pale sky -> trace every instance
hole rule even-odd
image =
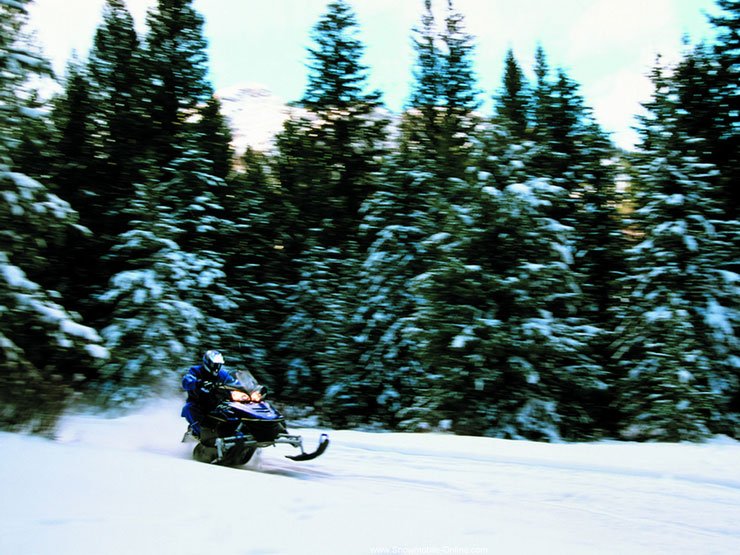
[[[650,86],[647,76],[659,52],[668,60],[678,59],[682,50],[682,36],[688,35],[693,42],[714,36],[704,13],[716,11],[714,0],[454,0],[455,8],[466,16],[467,30],[476,37],[475,66],[485,110],[490,111],[490,98],[501,86],[503,59],[509,46],[526,72],[531,74],[534,52],[538,42],[545,48],[551,67],[563,67],[581,86],[581,92],[603,127],[612,132],[618,145],[628,147],[636,140],[630,128],[641,101],[649,98]],[[209,41],[210,78],[217,90],[240,84],[262,84],[288,102],[301,98],[306,82],[306,63],[311,29],[325,11],[329,0],[195,0],[194,6],[206,19],[205,33]],[[366,47],[364,62],[370,69],[370,86],[382,90],[385,103],[391,110],[400,110],[408,98],[414,55],[411,45],[411,29],[419,23],[423,0],[350,0],[360,24],[360,38]],[[73,49],[84,56],[90,48],[93,32],[101,21],[103,0],[35,0],[31,8],[31,24],[47,57],[51,59],[58,74],[62,74]],[[127,5],[143,33],[145,12],[156,0],[127,0]],[[433,0],[442,15],[447,0]]]

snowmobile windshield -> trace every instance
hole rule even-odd
[[[230,380],[225,384],[234,387],[242,388],[246,391],[251,393],[259,388],[259,384],[252,374],[247,370],[241,370],[230,373]]]

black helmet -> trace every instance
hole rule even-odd
[[[217,376],[221,368],[224,363],[224,359],[222,354],[217,350],[207,350],[203,357],[203,366],[208,372],[214,376]]]

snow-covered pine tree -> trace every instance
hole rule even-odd
[[[327,174],[325,162],[329,158],[328,147],[324,141],[319,140],[316,130],[322,123],[316,116],[294,116],[286,122],[276,139],[277,149],[275,168],[284,205],[279,219],[287,226],[285,240],[281,245],[286,256],[284,265],[277,277],[285,307],[285,318],[277,328],[279,332],[275,346],[276,368],[283,368],[280,383],[284,398],[296,403],[302,403],[323,393],[325,386],[318,367],[328,343],[327,334],[337,336],[346,319],[346,315],[333,322],[323,320],[334,293],[324,299],[314,294],[311,273],[315,273],[317,279],[328,280],[327,288],[340,292],[343,277],[321,270],[327,250],[316,238],[324,227],[333,225],[328,218],[330,196],[325,186],[333,176]],[[344,258],[354,255],[356,246],[350,242],[351,253],[343,253]],[[325,324],[333,327],[325,331]]]
[[[131,16],[122,0],[106,0],[103,7],[102,20],[96,31],[87,63],[83,65],[75,60],[69,64],[62,94],[55,99],[52,117],[55,124],[55,135],[50,148],[53,157],[52,178],[60,195],[67,199],[80,214],[81,223],[92,231],[90,236],[75,241],[73,249],[65,253],[63,278],[71,295],[79,300],[80,310],[101,326],[106,324],[107,314],[94,299],[106,287],[111,276],[120,269],[103,258],[127,227],[130,214],[127,209],[134,198],[135,184],[141,179],[142,169],[148,167],[146,156],[148,131],[145,111],[141,49]]]
[[[600,328],[599,344],[593,345],[593,353],[607,372],[612,360],[610,332],[615,326],[615,309],[620,300],[620,279],[625,273],[623,237],[618,213],[619,201],[616,183],[618,164],[617,153],[606,134],[602,131],[579,93],[577,84],[560,69],[552,79],[544,50],[540,45],[536,50],[534,72],[536,79],[534,86],[520,85],[521,72],[507,59],[503,90],[496,102],[497,115],[492,130],[488,156],[494,158],[481,166],[496,177],[496,166],[510,173],[510,163],[522,165],[522,154],[529,160],[526,165],[530,175],[544,179],[566,191],[547,211],[548,215],[574,231],[570,235],[574,259],[573,269],[581,292],[580,303],[576,308],[580,319]],[[608,393],[594,397],[591,412],[598,420],[611,418],[604,407],[609,405]],[[532,91],[529,98],[522,94],[522,90]],[[515,123],[504,123],[511,117],[515,117]],[[512,157],[516,148],[520,153]]]
[[[289,309],[282,327],[278,352],[285,370],[284,389],[289,398],[300,404],[326,406],[332,402],[336,384],[341,383],[352,370],[349,363],[353,353],[348,321],[355,303],[352,284],[348,278],[355,270],[354,259],[349,259],[337,248],[325,248],[319,238],[308,237],[307,250],[302,257],[298,282],[285,286],[285,301]],[[335,415],[328,415],[340,422],[341,412]],[[323,392],[322,400],[317,400],[317,392]],[[315,229],[316,236],[321,235],[322,230]]]
[[[740,50],[738,46],[738,26],[740,22],[740,3],[736,0],[718,0],[716,15],[709,18],[717,32],[715,42],[708,44],[699,44],[687,49],[683,58],[674,69],[671,79],[674,92],[681,108],[676,115],[677,125],[690,137],[695,138],[694,151],[698,161],[714,165],[716,173],[709,178],[711,185],[707,190],[711,202],[719,202],[720,212],[715,214],[711,222],[722,241],[715,245],[715,265],[724,277],[726,286],[725,299],[712,304],[710,344],[716,351],[716,360],[737,384],[740,380],[737,343],[739,302],[731,300],[737,297],[737,282],[740,271],[740,186],[740,97],[738,79],[740,71]],[[737,436],[740,432],[740,387],[734,387],[734,393],[726,393],[725,424],[713,426],[713,430]]]
[[[592,432],[592,419],[583,400],[603,386],[599,367],[592,361],[589,344],[599,331],[576,318],[579,289],[571,266],[573,262],[568,228],[549,218],[545,212],[563,191],[537,179],[495,186],[481,182],[476,199],[465,207],[456,206],[457,226],[450,221],[444,231],[427,239],[427,247],[438,255],[430,270],[414,279],[416,288],[422,298],[415,320],[423,361],[430,377],[426,408],[434,423],[461,433],[517,438],[546,439],[588,437]],[[456,404],[457,396],[465,401]]]
[[[191,0],[160,0],[148,14],[147,29],[142,54],[146,75],[144,86],[149,122],[154,128],[148,141],[149,160],[137,189],[137,201],[127,210],[131,224],[108,257],[120,269],[111,279],[109,290],[99,297],[113,309],[110,324],[102,331],[115,356],[106,369],[111,381],[109,399],[135,397],[137,387],[164,378],[177,385],[172,375],[198,360],[198,354],[209,348],[219,348],[229,355],[229,363],[238,366],[244,362],[237,327],[241,297],[227,280],[221,248],[230,240],[228,230],[233,222],[226,219],[223,201],[229,190],[223,175],[229,173],[230,133],[218,111],[211,84],[206,80],[207,59],[202,17],[193,9]]]
[[[415,82],[401,126],[398,153],[386,159],[377,192],[364,204],[363,245],[368,245],[356,287],[357,308],[351,321],[354,354],[346,371],[333,385],[326,402],[340,418],[339,423],[362,422],[390,426],[414,426],[421,420],[414,406],[425,402],[421,395],[425,372],[417,356],[415,340],[406,332],[414,327],[413,318],[420,300],[411,289],[412,278],[427,270],[431,261],[427,258],[424,239],[438,231],[443,222],[447,203],[454,197],[461,203],[465,187],[458,179],[453,185],[451,177],[465,174],[469,157],[470,133],[475,123],[473,112],[477,105],[470,60],[473,39],[464,31],[463,17],[449,4],[444,28],[437,28],[430,2],[426,2],[420,25],[413,34],[416,53]]]
[[[31,76],[49,73],[46,62],[22,47],[18,39],[26,14],[26,0],[0,0],[0,153],[0,306],[0,400],[4,408],[0,417],[0,428],[28,428],[34,431],[47,431],[52,428],[57,416],[65,407],[72,392],[71,383],[94,373],[98,362],[108,356],[96,331],[82,324],[78,315],[65,309],[58,292],[42,284],[38,277],[55,271],[46,259],[47,249],[64,248],[68,230],[77,225],[77,215],[67,202],[52,194],[43,183],[17,170],[13,157],[28,118],[42,116],[24,106]]]
[[[616,180],[620,165],[618,153],[605,132],[601,129],[580,94],[578,85],[562,70],[558,70],[555,81],[549,84],[550,98],[538,112],[546,118],[538,127],[543,131],[538,139],[538,147],[549,154],[539,159],[545,162],[543,170],[552,183],[562,187],[568,192],[567,199],[556,207],[553,215],[562,223],[573,227],[574,266],[580,274],[579,285],[584,294],[584,303],[579,308],[579,315],[602,330],[601,341],[593,346],[600,363],[609,372],[614,360],[611,345],[611,333],[615,327],[615,315],[622,299],[621,279],[626,273],[625,254],[626,245],[622,231],[623,223],[618,212],[620,201]],[[609,397],[595,399],[594,413],[599,412],[601,402],[609,402]]]
[[[224,261],[227,283],[238,291],[241,305],[245,308],[235,321],[239,342],[240,357],[263,383],[278,394],[282,395],[284,375],[275,369],[281,368],[277,356],[281,327],[292,307],[286,302],[286,286],[295,282],[296,278],[291,273],[292,261],[285,249],[291,238],[290,202],[281,192],[277,179],[272,170],[268,155],[248,148],[237,165],[237,169],[226,181],[226,186],[220,201],[224,209],[225,217],[219,224],[226,239],[218,252]]]
[[[353,356],[343,374],[332,383],[331,394],[325,400],[325,405],[340,425],[363,423],[393,428],[404,426],[424,378],[424,372],[416,353],[416,343],[408,334],[409,320],[416,310],[418,300],[410,286],[414,277],[427,270],[429,263],[422,241],[434,230],[429,214],[431,174],[419,168],[412,170],[406,147],[402,147],[399,154],[388,158],[382,173],[380,189],[363,205],[362,232],[368,247],[361,267],[358,272],[355,291],[357,306],[349,327]]]
[[[738,30],[740,26],[740,0],[716,0],[721,12],[710,19],[717,32],[713,63],[704,66],[709,68],[697,80],[717,82],[717,88],[711,96],[715,117],[713,122],[718,129],[716,135],[718,140],[705,150],[714,156],[710,161],[717,167],[724,214],[718,223],[728,239],[728,248],[721,264],[727,278],[731,279],[740,273],[740,189],[740,106],[740,42]],[[740,419],[740,386],[727,402],[727,411],[730,433],[736,437],[740,435],[737,423]],[[728,331],[718,333],[719,338],[740,335],[736,317],[732,334]],[[739,355],[736,351],[730,359],[737,372]],[[740,308],[736,303],[729,304],[735,308],[735,315]],[[716,79],[708,79],[716,74]]]
[[[420,300],[414,319],[422,360],[430,379],[419,400],[416,418],[463,433],[544,439],[591,437],[598,435],[588,398],[605,388],[601,367],[594,361],[592,344],[601,333],[578,313],[584,301],[574,263],[574,229],[554,219],[555,209],[567,201],[567,190],[540,176],[537,161],[542,154],[533,131],[536,125],[530,118],[535,104],[512,53],[508,53],[502,93],[496,98],[497,114],[479,141],[472,141],[478,163],[457,179],[449,179],[442,193],[449,201],[439,212],[441,224],[425,244],[435,262],[413,281]],[[470,410],[462,411],[447,397],[463,395]]]
[[[714,222],[722,212],[715,193],[717,169],[702,161],[705,140],[689,135],[681,122],[685,109],[680,93],[679,73],[668,77],[666,69],[656,65],[652,75],[655,92],[646,106],[648,114],[641,118],[641,145],[634,161],[637,208],[634,219],[643,237],[630,252],[630,296],[623,310],[622,323],[618,330],[619,359],[623,369],[619,402],[623,415],[622,433],[625,437],[652,440],[698,440],[715,431],[728,431],[727,403],[738,389],[737,360],[739,344],[735,333],[738,323],[738,275],[722,268],[722,258],[727,249],[726,235],[718,232]]]
[[[348,361],[352,359],[347,326],[356,302],[351,290],[356,274],[361,204],[378,188],[375,176],[386,148],[386,118],[382,115],[380,93],[368,90],[367,68],[361,63],[364,47],[358,37],[359,30],[356,17],[348,2],[339,0],[330,3],[312,31],[313,45],[309,50],[309,74],[307,88],[299,104],[307,110],[307,115],[289,121],[277,141],[279,152],[276,166],[281,188],[294,212],[290,217],[295,224],[293,241],[286,246],[288,252],[296,253],[292,270],[295,279],[290,296],[294,312],[287,320],[282,341],[289,374],[286,380],[286,389],[299,392],[315,384],[332,384],[348,371]]]
[[[576,207],[571,224],[574,228],[574,268],[578,271],[579,287],[583,294],[582,301],[578,309],[580,318],[602,331],[591,343],[593,360],[605,371],[605,381],[611,387],[590,398],[591,413],[601,429],[611,435],[615,429],[613,403],[615,391],[613,387],[614,377],[619,374],[614,356],[613,333],[619,322],[619,311],[625,298],[623,279],[628,273],[626,250],[629,246],[624,232],[625,224],[620,208],[624,202],[624,196],[617,186],[618,172],[624,163],[622,158],[615,153],[614,146],[596,122],[586,115],[578,142],[578,154],[574,157],[573,173],[579,177],[576,186]]]
[[[198,360],[198,353],[213,346],[231,355],[236,339],[233,318],[239,296],[226,283],[222,256],[210,251],[185,251],[176,240],[183,234],[180,223],[161,199],[172,184],[166,183],[159,186],[139,186],[139,195],[133,207],[142,219],[132,221],[130,230],[121,235],[119,244],[114,247],[110,256],[127,260],[125,269],[113,276],[108,289],[99,299],[111,306],[111,321],[101,332],[114,356],[104,369],[104,381],[98,388],[108,403],[133,402],[142,394],[142,390],[165,379],[165,389],[175,390],[180,382],[172,376]],[[232,358],[229,363],[238,365],[239,361]]]

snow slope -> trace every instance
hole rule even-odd
[[[0,433],[0,554],[198,554],[202,553],[265,554],[408,554],[519,553],[740,554],[740,443],[725,439],[700,445],[609,443],[587,444],[545,444],[431,434],[375,434],[346,431],[331,432],[332,444],[323,458],[300,464],[282,457],[295,452],[288,446],[266,449],[244,469],[216,468],[189,460],[192,444],[179,444],[185,425],[179,417],[179,400],[170,400],[125,417],[108,419],[91,416],[70,416],[63,421],[57,441]],[[321,430],[304,429],[307,449],[313,448]]]
[[[243,84],[220,90],[216,93],[222,103],[222,111],[228,121],[233,134],[233,146],[238,154],[242,155],[248,146],[264,152],[271,150],[274,137],[282,128],[284,123],[290,116],[291,112],[302,113],[301,109],[288,107],[287,103],[264,86],[259,84]]]
[[[227,120],[233,136],[232,145],[239,156],[243,155],[248,147],[263,152],[273,151],[276,136],[282,129],[285,121],[292,117],[297,118],[305,117],[313,119],[306,109],[290,105],[265,86],[257,83],[245,83],[222,89],[216,93],[221,102],[222,112]],[[388,120],[391,124],[388,130],[390,134],[388,147],[393,148],[397,139],[397,127],[400,122],[400,116],[385,108],[380,108],[375,115]]]

